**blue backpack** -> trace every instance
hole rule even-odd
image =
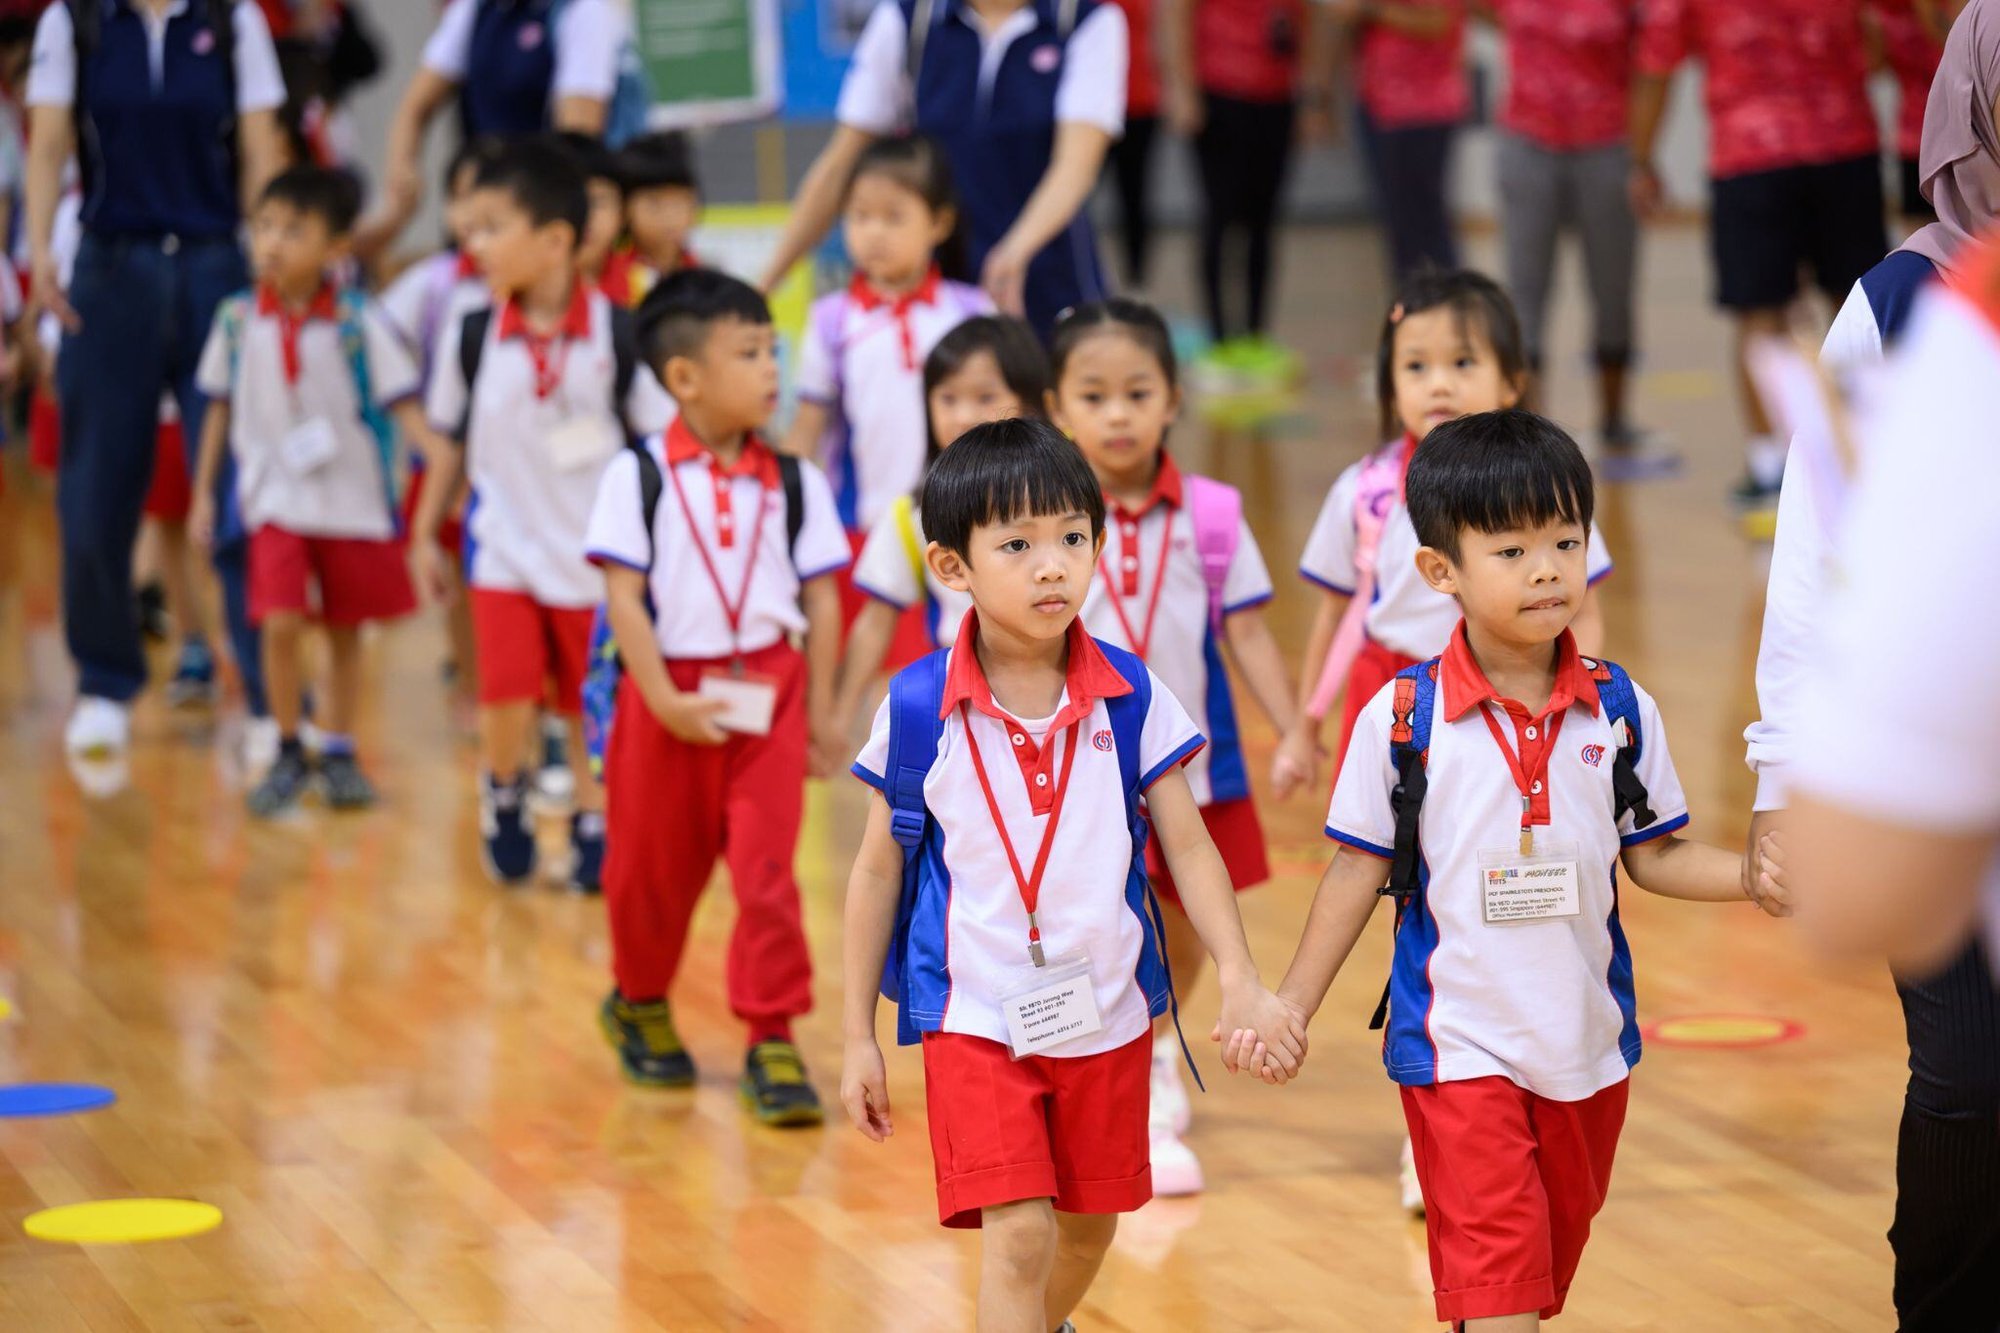
[[[903,881],[895,925],[880,984],[881,996],[898,1005],[898,1044],[914,1044],[921,1039],[903,1004],[903,970],[919,886],[922,849],[933,827],[923,785],[936,760],[945,725],[941,712],[950,649],[938,649],[893,676],[889,693],[889,731],[884,793],[891,809],[891,834],[904,851]],[[1105,700],[1119,763],[1135,865],[1141,873],[1149,826],[1141,807],[1139,739],[1151,700],[1152,677],[1138,656],[1099,641],[1100,649],[1133,689],[1129,694]],[[1169,1006],[1179,1033],[1178,1009],[1164,947],[1164,926],[1157,897],[1147,881],[1144,949],[1152,948],[1164,979]],[[1182,1050],[1198,1086],[1204,1085],[1182,1035]]]
[[[1427,768],[1440,658],[1400,670],[1394,681],[1390,754],[1398,778],[1390,799],[1395,818],[1394,854],[1388,883],[1377,892],[1395,899],[1395,926],[1399,932],[1406,910],[1421,893],[1427,879],[1418,844],[1420,810],[1427,791]],[[1600,707],[1612,721],[1619,743],[1613,759],[1614,821],[1633,812],[1637,828],[1643,829],[1657,821],[1645,787],[1636,770],[1643,743],[1636,693],[1628,675],[1619,665],[1600,659],[1584,658],[1598,691]],[[1387,984],[1369,1024],[1371,1030],[1383,1028],[1391,995]]]
[[[602,138],[607,148],[618,149],[647,131],[653,99],[649,80],[635,39],[629,31],[619,48],[617,78],[607,106],[607,114]],[[570,0],[552,0],[547,19],[549,31],[553,35],[558,29],[561,17]]]

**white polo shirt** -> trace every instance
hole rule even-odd
[[[602,294],[579,285],[562,329],[546,341],[531,337],[515,303],[503,301],[489,321],[470,413],[459,350],[463,321],[446,322],[433,363],[427,403],[430,422],[439,431],[455,436],[465,421],[466,467],[472,490],[466,525],[468,582],[475,588],[526,593],[546,607],[594,607],[603,597],[602,578],[585,557],[585,536],[604,470],[629,436],[661,432],[674,417],[674,406],[649,367],[638,365],[620,415],[612,405],[616,373],[609,302]],[[596,439],[580,450],[571,443],[585,427]]]
[[[821,460],[832,479],[843,522],[852,531],[869,531],[897,496],[910,494],[921,483],[929,448],[922,381],[925,358],[945,334],[971,316],[993,312],[992,302],[980,288],[944,280],[934,270],[916,290],[902,297],[883,296],[858,273],[845,291],[828,294],[814,303],[800,353],[798,394],[829,409],[829,424],[821,445]]]
[[[2000,602],[1992,590],[1992,572],[2000,558],[2000,457],[1989,432],[2000,378],[2000,325],[1960,293],[1940,284],[1923,293],[1857,424],[1858,473],[1839,508],[1823,582],[1822,620],[1791,712],[1798,727],[1795,787],[1822,800],[1908,826],[1959,835],[2000,831]],[[1986,869],[1983,888],[1988,945],[2000,957],[2000,860]]]
[[[1432,589],[1415,569],[1415,556],[1421,546],[1400,495],[1389,501],[1377,555],[1375,591],[1364,625],[1369,639],[1408,658],[1425,659],[1442,652],[1462,614],[1455,600]],[[1300,560],[1300,572],[1307,580],[1343,596],[1353,596],[1360,578],[1354,564],[1358,537],[1354,514],[1367,458],[1348,467],[1334,483],[1313,527]],[[1613,561],[1594,520],[1588,532],[1586,575],[1592,587],[1613,571]],[[1415,443],[1409,436],[1384,446],[1384,450],[1403,449],[1405,472]]]
[[[949,658],[942,700],[946,725],[924,787],[926,805],[941,837],[941,862],[923,877],[911,924],[918,954],[949,963],[905,973],[905,1005],[916,1007],[916,1026],[1005,1042],[1008,1032],[996,997],[1029,962],[1027,912],[971,756],[970,743],[977,744],[1005,828],[1025,872],[1032,866],[1052,812],[1075,722],[1075,756],[1036,913],[1045,951],[1050,959],[1078,949],[1088,952],[1103,1029],[1046,1052],[1051,1056],[1078,1057],[1116,1049],[1144,1035],[1152,1022],[1141,974],[1145,925],[1129,894],[1134,852],[1117,749],[1105,700],[1129,693],[1132,687],[1075,620],[1070,629],[1066,686],[1053,716],[1019,719],[996,704],[975,653],[976,622],[969,617]],[[1151,697],[1137,740],[1142,790],[1198,751],[1204,739],[1162,682],[1152,678]],[[851,771],[879,792],[884,790],[889,748],[889,705],[886,700]]]
[[[1081,20],[1068,38],[1056,92],[1054,117],[1058,123],[1076,122],[1096,126],[1115,138],[1123,135],[1129,53],[1128,28],[1123,10],[1116,4],[1102,4]],[[880,0],[857,40],[836,107],[836,121],[880,137],[911,128],[914,98],[908,71],[908,26],[897,0]],[[1006,52],[1014,42],[1033,33],[1040,23],[1036,5],[1030,2],[988,30],[968,8],[965,18],[980,32],[981,58],[978,76],[981,94],[990,93]]]
[[[1163,680],[1210,742],[1188,766],[1189,783],[1198,805],[1212,802],[1211,766],[1230,766],[1227,799],[1247,796],[1240,740],[1226,672],[1219,670],[1221,644],[1214,642],[1209,615],[1209,594],[1196,541],[1193,517],[1185,505],[1183,478],[1171,456],[1162,454],[1153,493],[1135,514],[1107,501],[1106,541],[1084,605],[1082,617],[1092,636],[1139,654]],[[1266,565],[1248,525],[1239,519],[1239,534],[1222,590],[1224,615],[1267,603],[1273,591]]]
[[[1630,954],[1618,916],[1617,860],[1622,848],[1678,831],[1688,823],[1686,803],[1655,702],[1635,686],[1643,747],[1637,768],[1657,820],[1639,831],[1630,814],[1613,824],[1613,720],[1601,712],[1590,665],[1565,632],[1550,707],[1538,718],[1496,695],[1459,632],[1453,635],[1440,663],[1418,840],[1426,874],[1422,892],[1404,913],[1395,937],[1385,1064],[1396,1083],[1415,1086],[1498,1075],[1554,1101],[1579,1101],[1626,1078],[1640,1054]],[[1567,841],[1577,847],[1580,916],[1503,925],[1485,924],[1480,854],[1485,848],[1517,852],[1523,803],[1511,767],[1482,713],[1496,721],[1514,753],[1525,758],[1552,744],[1546,778],[1533,796],[1536,849]],[[1393,856],[1395,821],[1390,796],[1398,781],[1390,749],[1394,687],[1392,681],[1361,712],[1331,803],[1326,832],[1336,841],[1386,859]]]
[[[568,0],[557,22],[554,36],[556,67],[550,94],[552,104],[570,96],[607,101],[616,86],[621,47],[627,36],[626,18],[612,0]],[[464,83],[470,75],[469,62],[475,15],[479,0],[450,0],[422,52],[423,67],[455,83]]]
[[[845,567],[851,556],[824,476],[811,462],[800,462],[803,511],[796,550],[788,549],[786,502],[777,456],[753,436],[733,466],[725,468],[678,418],[663,435],[647,439],[644,446],[661,467],[664,482],[652,533],[645,532],[638,460],[630,450],[622,451],[605,471],[588,527],[586,550],[592,563],[650,571],[657,641],[665,658],[711,660],[764,649],[808,627],[799,600],[802,583]],[[742,609],[737,636],[733,637],[723,598]]]
[[[270,525],[309,537],[389,539],[397,532],[391,473],[385,469],[381,443],[362,418],[365,406],[386,408],[419,393],[417,365],[376,307],[364,305],[358,326],[373,404],[362,403],[349,343],[342,332],[336,288],[324,285],[302,320],[289,319],[268,287],[230,298],[213,322],[197,368],[196,385],[205,395],[230,404],[230,445],[237,464],[236,487],[246,528]],[[317,420],[331,430],[332,451],[308,467],[304,455],[287,440]],[[240,329],[240,345],[232,351],[230,330]]]
[[[910,513],[917,555],[915,560],[892,507],[873,524],[860,554],[855,560],[853,578],[856,589],[900,611],[924,601],[931,639],[938,647],[949,647],[955,642],[958,628],[973,604],[969,593],[959,592],[937,581],[920,557],[929,542],[922,529],[921,510],[913,504]]]
[[[378,299],[382,312],[427,373],[445,328],[480,306],[493,304],[491,292],[468,256],[449,249],[412,264],[384,289]]]

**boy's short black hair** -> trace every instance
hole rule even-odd
[[[700,193],[690,142],[682,131],[657,131],[638,136],[627,143],[617,154],[617,170],[627,195],[653,189],[678,188]]]
[[[624,188],[616,153],[598,137],[579,131],[558,131],[551,136],[553,141],[569,152],[583,169],[588,182],[607,181],[617,186],[622,195]]]
[[[1461,559],[1461,534],[1468,529],[1492,533],[1565,521],[1589,529],[1594,511],[1594,485],[1590,468],[1576,442],[1558,425],[1534,413],[1512,409],[1462,417],[1436,426],[1415,450],[1406,479],[1406,505],[1420,542],[1456,563]]]
[[[474,187],[486,166],[498,158],[506,148],[503,141],[491,134],[463,139],[449,157],[442,179],[444,198],[449,201],[455,193],[459,177],[470,168]]]
[[[507,144],[494,158],[481,166],[475,188],[505,193],[526,213],[536,228],[559,223],[570,226],[574,243],[584,236],[589,214],[587,179],[584,168],[566,147],[550,136],[538,136]]]
[[[969,561],[968,545],[974,527],[1010,522],[1024,516],[1086,514],[1094,538],[1102,535],[1106,516],[1102,489],[1078,448],[1049,422],[1032,418],[1011,418],[978,426],[965,433],[932,464],[919,497],[924,529],[931,540]]]
[[[636,313],[636,329],[642,356],[664,382],[667,362],[676,357],[698,355],[715,323],[731,320],[753,325],[769,325],[773,322],[767,301],[754,287],[736,277],[710,269],[687,269],[669,275],[652,287]]]
[[[342,237],[351,232],[357,221],[362,204],[362,191],[358,181],[348,172],[314,166],[297,166],[286,169],[270,180],[259,197],[259,203],[283,203],[300,213],[320,218],[334,237]]]

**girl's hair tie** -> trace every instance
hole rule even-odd
[[[1400,324],[1405,317],[1405,308],[1402,302],[1398,302],[1392,306],[1388,317],[1391,326]]]

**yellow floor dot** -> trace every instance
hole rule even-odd
[[[211,1231],[222,1223],[222,1211],[211,1205],[190,1200],[166,1199],[123,1199],[74,1204],[48,1209],[29,1216],[22,1225],[29,1236],[43,1241],[83,1244],[128,1243],[183,1238]]]
[[[12,1016],[13,1008],[10,1001],[0,996],[0,1021],[4,1021]]]
[[[1789,1040],[1801,1035],[1803,1029],[1796,1023],[1770,1016],[1704,1015],[1663,1020],[1653,1028],[1653,1036],[1664,1043],[1677,1045],[1722,1047],[1766,1045]]]

